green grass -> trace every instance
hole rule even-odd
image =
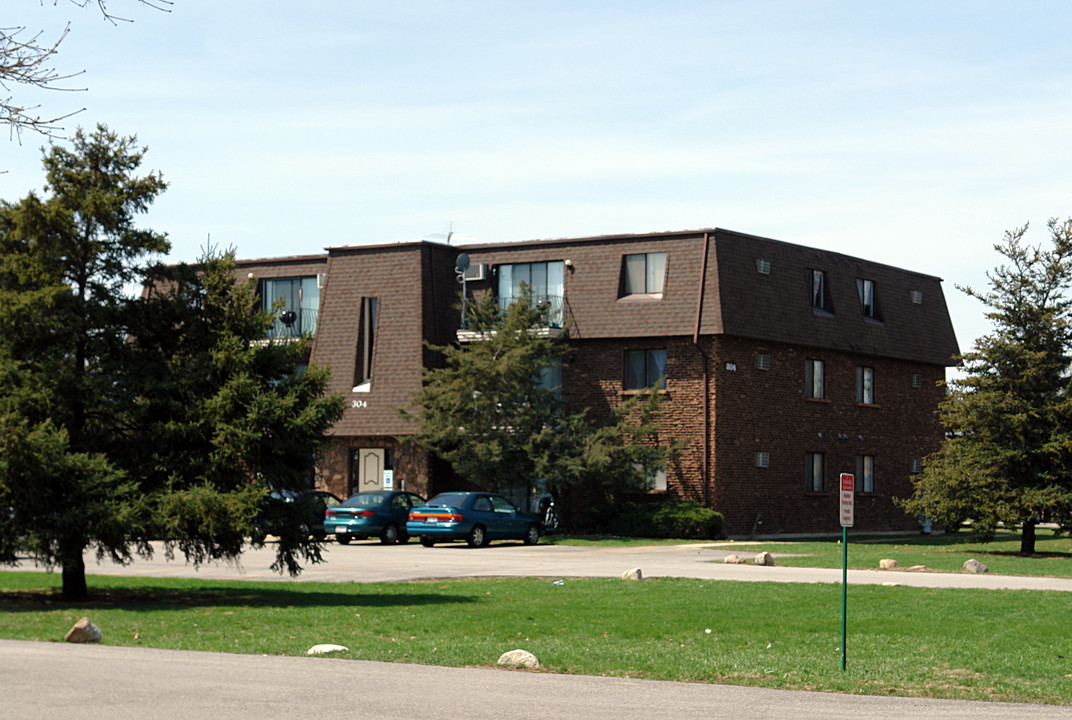
[[[871,586],[849,588],[848,670],[840,671],[841,586],[837,585],[737,583],[681,579],[646,580],[568,579],[560,586],[547,579],[470,579],[397,584],[233,582],[89,576],[93,600],[77,605],[57,598],[58,575],[14,571],[0,573],[0,638],[57,641],[80,616],[88,616],[103,630],[105,644],[239,653],[301,655],[314,644],[329,642],[348,646],[347,658],[457,666],[492,666],[502,652],[521,647],[534,653],[549,672],[733,684],[806,690],[1059,704],[1072,705],[1072,640],[1068,632],[1072,594],[1059,592],[987,591]]]
[[[931,571],[962,572],[964,560],[975,558],[987,566],[990,573],[1008,575],[1024,575],[1072,578],[1072,537],[1055,535],[1052,529],[1044,528],[1038,530],[1035,554],[1028,556],[1021,555],[1019,534],[1000,533],[989,543],[978,542],[966,533],[921,536],[917,535],[898,537],[848,536],[848,564],[850,568],[877,569],[881,559],[888,558],[896,560],[902,569],[921,564]],[[775,560],[780,566],[842,568],[843,561],[840,537],[822,540],[770,542],[765,541],[741,546],[741,551],[754,552],[765,551],[789,555]]]

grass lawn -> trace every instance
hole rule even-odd
[[[472,579],[390,584],[218,581],[89,576],[93,601],[76,605],[58,601],[59,575],[30,572],[0,572],[0,638],[57,641],[80,616],[89,616],[103,631],[105,644],[239,653],[301,655],[312,645],[328,642],[348,646],[347,658],[459,666],[492,666],[502,652],[522,647],[538,655],[545,671],[842,692],[1061,704],[1072,705],[1072,639],[1068,631],[1072,592],[990,591],[871,586],[849,588],[848,671],[840,670],[841,587],[836,585],[713,582],[689,579],[661,579],[631,582],[614,579],[567,579],[557,586],[551,579]]]
[[[962,572],[965,559],[974,558],[986,565],[991,573],[1007,575],[1025,575],[1072,578],[1072,539],[1067,536],[1056,537],[1051,528],[1039,528],[1035,554],[1028,556],[1020,555],[1020,534],[1000,533],[989,543],[978,542],[965,532],[938,535],[882,536],[848,536],[848,563],[850,568],[877,569],[881,558],[895,559],[902,568],[923,564],[929,570],[947,572]],[[805,567],[842,568],[842,550],[839,537],[819,540],[766,541],[741,546],[742,551],[784,553],[791,556],[777,558],[778,565]]]

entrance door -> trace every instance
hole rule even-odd
[[[384,490],[384,474],[385,450],[381,449],[359,449],[358,454],[358,462],[359,478],[358,491]]]

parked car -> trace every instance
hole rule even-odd
[[[325,533],[334,533],[337,542],[347,544],[353,539],[365,539],[372,536],[378,536],[382,544],[406,543],[410,537],[406,530],[406,524],[411,507],[425,504],[424,498],[412,493],[401,491],[368,491],[355,494],[339,505],[327,510],[324,522]]]
[[[430,547],[439,541],[465,539],[471,547],[486,546],[491,540],[504,539],[520,539],[531,546],[537,543],[543,531],[543,523],[538,516],[521,511],[502,495],[483,492],[450,492],[437,495],[423,506],[412,508],[406,526],[407,533],[419,537],[422,545]]]
[[[288,525],[295,524],[301,532],[323,540],[326,536],[324,521],[326,510],[341,504],[342,500],[330,492],[317,490],[303,491],[280,490],[270,492],[268,500],[260,516],[256,522],[256,528],[261,540],[267,535],[279,535],[285,532]]]

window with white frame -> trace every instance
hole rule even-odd
[[[272,278],[263,280],[261,285],[262,303],[264,310],[275,313],[273,325],[269,331],[269,337],[295,337],[315,333],[319,308],[320,290],[317,275],[304,277]]]
[[[857,402],[863,404],[875,404],[874,383],[874,369],[870,367],[857,366]]]
[[[647,479],[648,487],[649,491],[664,492],[667,490],[667,474],[665,469],[660,469]]]
[[[757,369],[764,370],[770,370],[770,355],[761,353],[755,356],[755,365]]]
[[[874,281],[869,279],[858,279],[857,282],[862,311],[865,317],[876,319],[880,318],[879,317],[876,301],[876,293]]]
[[[663,292],[667,258],[667,254],[663,252],[654,252],[650,253],[627,254],[623,258],[620,296],[637,295],[650,295],[661,296]]]
[[[562,392],[562,369],[561,358],[554,358],[552,363],[540,370],[537,380],[537,386],[552,393],[555,398],[561,398]]]
[[[759,468],[765,468],[769,467],[770,460],[770,456],[769,452],[760,451],[755,453],[755,466]]]
[[[559,261],[504,264],[498,266],[498,296],[500,307],[505,310],[512,303],[522,297],[523,288],[528,288],[530,301],[534,306],[545,305],[549,308],[549,319],[554,327],[561,325],[564,300],[564,261]]]
[[[866,493],[874,493],[874,461],[875,459],[873,455],[860,455],[856,457],[856,487],[859,492]]]
[[[805,397],[809,399],[823,399],[825,396],[824,363],[822,360],[814,359],[807,359],[805,366]]]
[[[833,306],[828,285],[825,271],[819,270],[810,270],[810,276],[811,298],[812,308],[824,311],[828,313],[833,313]]]
[[[824,488],[823,478],[824,472],[824,453],[810,452],[806,453],[805,472],[805,488],[806,492],[823,492]]]
[[[667,351],[663,349],[652,350],[626,350],[623,357],[623,389],[628,390],[640,390],[648,388],[665,389],[665,383]]]

